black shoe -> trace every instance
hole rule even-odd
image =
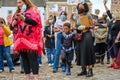
[[[82,71],[81,72],[76,75],[78,76],[82,76],[87,74],[86,68],[82,68]]]
[[[86,77],[92,77],[93,75],[92,69],[88,69]]]

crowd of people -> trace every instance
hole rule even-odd
[[[71,75],[71,70],[73,66],[72,67],[72,62],[74,62],[74,59],[77,66],[81,66],[80,73],[77,74],[77,76],[81,76],[86,75],[86,77],[92,77],[93,75],[93,68],[96,63],[101,63],[101,65],[104,65],[104,59],[107,54],[107,64],[110,64],[106,67],[110,68],[119,69],[120,67],[120,51],[119,47],[120,47],[119,41],[120,37],[120,21],[108,8],[106,4],[107,4],[107,0],[104,0],[104,6],[106,11],[107,12],[103,13],[102,17],[98,17],[98,15],[94,15],[90,13],[89,12],[89,7],[87,3],[83,2],[78,3],[76,7],[78,13],[71,13],[71,17],[70,18],[66,17],[69,15],[64,11],[62,11],[59,16],[53,15],[49,15],[49,16],[45,23],[45,26],[43,27],[41,22],[41,18],[36,6],[29,0],[17,0],[17,9],[12,18],[7,17],[8,22],[6,23],[4,19],[0,17],[0,72],[4,72],[4,61],[3,63],[4,58],[6,58],[8,67],[10,72],[14,72],[15,70],[10,54],[10,47],[12,44],[12,42],[9,37],[12,31],[14,38],[14,50],[18,52],[20,54],[21,72],[21,73],[25,73],[26,79],[26,80],[30,80],[30,73],[32,72],[34,76],[34,80],[38,80],[39,68],[42,64],[41,59],[43,51],[45,53],[46,53],[48,61],[48,66],[51,66],[53,70],[53,74],[57,72],[59,67],[61,67],[63,72],[66,72],[66,75],[69,76]],[[44,28],[43,32],[42,28]]]

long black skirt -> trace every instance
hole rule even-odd
[[[77,65],[79,66],[83,66],[94,65],[95,63],[95,53],[94,49],[93,38],[91,32],[86,32],[82,34],[82,40],[80,41],[76,41],[76,45],[75,43],[76,47],[76,53]]]

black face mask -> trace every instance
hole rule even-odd
[[[85,9],[78,9],[78,14],[84,13],[85,11]]]

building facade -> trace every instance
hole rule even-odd
[[[77,13],[76,5],[78,4],[69,4],[69,2],[67,1],[72,1],[72,0],[48,0],[46,3],[46,13],[47,17],[50,15],[54,15],[52,14],[59,16],[59,13],[62,11],[66,11],[68,14],[68,19],[70,16],[73,12]],[[91,4],[90,0],[85,0],[85,2],[87,2],[89,6],[90,10],[91,13],[92,10],[92,2]],[[82,0],[76,0],[77,1],[84,1]],[[75,0],[73,0],[74,2]]]
[[[4,18],[6,21],[6,17],[10,14],[14,14],[15,10],[17,9],[16,6],[17,5],[16,0],[0,0],[1,1],[3,2],[0,2],[1,6],[2,5],[0,9],[0,16]],[[45,12],[45,4],[44,0],[31,0],[38,8],[39,11],[41,16],[43,26],[44,26],[45,20],[45,15],[46,17]]]
[[[120,18],[120,0],[111,0],[111,9],[112,13],[114,13],[119,20]]]

